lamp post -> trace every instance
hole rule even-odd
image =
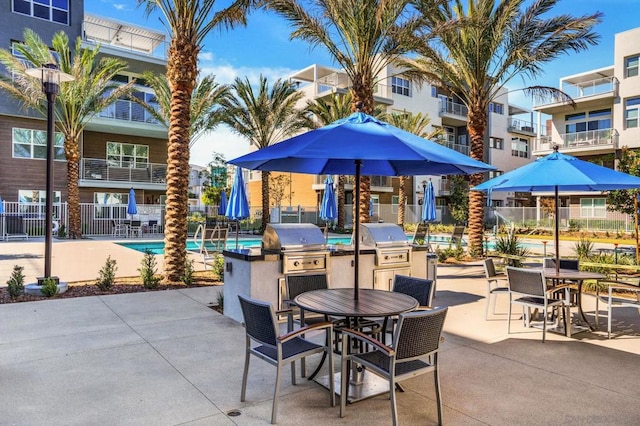
[[[54,114],[55,98],[59,91],[60,82],[66,82],[74,80],[71,75],[61,72],[55,64],[44,64],[39,68],[34,68],[26,70],[26,74],[39,79],[42,83],[42,89],[46,96],[47,100],[47,147],[46,170],[46,195],[45,218],[45,253],[44,278],[55,278],[57,284],[57,278],[51,276],[51,258],[53,226],[53,200],[54,196],[53,183],[54,143],[54,125],[55,119]],[[40,278],[38,284],[42,284]]]
[[[423,211],[426,207],[426,193],[427,181],[425,180],[421,181],[421,182],[423,190],[422,195],[423,193],[423,201],[422,203]],[[422,217],[424,217],[424,211],[422,215]]]

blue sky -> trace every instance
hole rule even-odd
[[[279,78],[285,78],[293,72],[315,63],[334,66],[330,58],[321,47],[310,49],[307,43],[289,40],[290,28],[284,19],[270,13],[255,11],[249,17],[247,27],[226,32],[214,31],[207,38],[200,60],[201,74],[214,74],[219,83],[230,83],[237,77],[247,77],[254,82],[261,73],[271,81]],[[601,39],[599,44],[585,52],[563,56],[546,66],[544,75],[533,82],[523,82],[517,78],[510,83],[509,88],[515,89],[533,84],[557,87],[560,77],[612,65],[613,61],[614,34],[640,26],[640,17],[637,12],[640,7],[640,0],[561,0],[552,14],[569,14],[580,16],[599,11],[604,13],[603,22],[595,28]],[[225,154],[226,159],[232,159],[249,151],[248,143],[225,128],[220,128],[214,132],[201,138],[191,150],[191,163],[205,165],[212,160],[214,152]],[[85,0],[85,11],[91,13],[157,29],[163,28],[157,16],[146,18],[142,9],[137,7],[137,0]],[[531,101],[518,91],[509,96],[513,103],[526,107],[531,107]],[[225,5],[226,1],[218,0],[220,5]]]

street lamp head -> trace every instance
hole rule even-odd
[[[39,68],[32,68],[25,71],[27,75],[37,78],[42,82],[43,92],[46,94],[52,94],[54,95],[58,93],[60,83],[73,81],[74,80],[73,76],[60,71],[57,65],[52,63],[44,64]]]

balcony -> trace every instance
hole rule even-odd
[[[166,186],[166,181],[167,165],[162,163],[147,163],[132,165],[130,168],[124,165],[115,166],[112,162],[105,159],[86,158],[82,158],[80,162],[80,186],[115,187],[120,187],[127,188],[134,184],[138,187],[150,189],[164,189]]]
[[[99,44],[106,50],[114,50],[125,53],[126,52],[147,58],[153,58],[166,62],[168,49],[167,37],[163,33],[108,18],[98,17],[98,16],[86,14],[83,23],[82,38],[83,42],[94,45]]]
[[[447,137],[439,137],[436,141],[437,143],[446,147],[454,150],[465,155],[470,155],[470,149],[469,145],[464,145],[455,143],[455,137],[452,135],[447,135]]]
[[[618,138],[619,134],[616,129],[608,128],[610,129],[603,129],[563,134],[560,135],[562,142],[558,143],[559,149],[564,152],[569,153],[583,153],[586,151],[590,154],[595,154],[612,152],[618,147]],[[536,140],[534,150],[534,155],[542,155],[550,153],[553,149],[553,142],[551,137],[545,136]]]
[[[526,121],[519,119],[509,118],[508,128],[508,132],[522,134],[528,136],[535,136],[535,127],[534,123]]]
[[[101,111],[98,115],[98,117],[138,123],[143,123],[160,124],[151,114],[140,105],[132,101],[120,99],[113,104]]]
[[[617,96],[618,88],[618,80],[614,77],[600,78],[577,82],[563,81],[561,90],[572,98],[576,103],[594,100],[595,101],[612,98]],[[534,109],[547,113],[559,112],[559,108],[569,109],[573,108],[567,103],[562,101],[561,97],[553,96],[537,100]]]

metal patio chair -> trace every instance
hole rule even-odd
[[[418,309],[431,307],[434,294],[434,290],[433,281],[427,279],[402,275],[395,275],[392,291],[408,295],[414,298],[418,301],[419,305]],[[389,318],[385,318],[383,325],[383,330],[389,332],[393,335],[399,317],[392,317],[389,328]],[[383,343],[386,343],[386,335],[383,335],[382,339]]]
[[[344,329],[343,352],[341,368],[341,389],[348,389],[349,371],[349,363],[356,364],[365,368],[367,372],[371,372],[388,380],[389,384],[392,416],[392,422],[394,426],[398,424],[395,389],[398,382],[426,373],[433,372],[438,416],[438,424],[442,424],[442,405],[438,372],[438,351],[444,322],[448,308],[444,306],[430,310],[423,310],[400,314],[392,346],[388,346],[357,331],[349,329]],[[367,352],[346,354],[350,338],[364,343],[373,350]],[[347,392],[341,392],[340,416],[344,417],[346,413]]]
[[[636,283],[627,282],[616,280],[602,280],[598,282],[604,284],[608,287],[607,294],[600,294],[600,288],[596,285],[596,298],[595,321],[596,329],[599,325],[599,302],[605,303],[607,308],[607,339],[611,338],[613,308],[620,307],[627,307],[640,309],[640,282]],[[631,295],[633,297],[623,297],[614,294],[613,290],[621,290]]]
[[[495,314],[496,299],[498,294],[508,294],[509,290],[506,277],[504,274],[498,273],[496,271],[494,262],[492,258],[483,259],[483,263],[487,285],[487,291],[485,313],[485,320],[488,320],[489,307],[493,298],[493,314]]]
[[[246,330],[246,348],[241,393],[241,402],[245,401],[250,359],[252,355],[277,367],[272,408],[271,424],[275,424],[277,419],[277,411],[282,371],[285,365],[290,364],[292,385],[296,385],[295,361],[317,353],[327,353],[329,360],[329,372],[330,400],[331,406],[335,406],[334,377],[334,365],[333,352],[329,345],[320,345],[300,337],[313,330],[326,330],[328,342],[333,328],[331,322],[325,322],[302,328],[280,336],[275,310],[270,304],[238,295],[244,319],[244,326]]]

